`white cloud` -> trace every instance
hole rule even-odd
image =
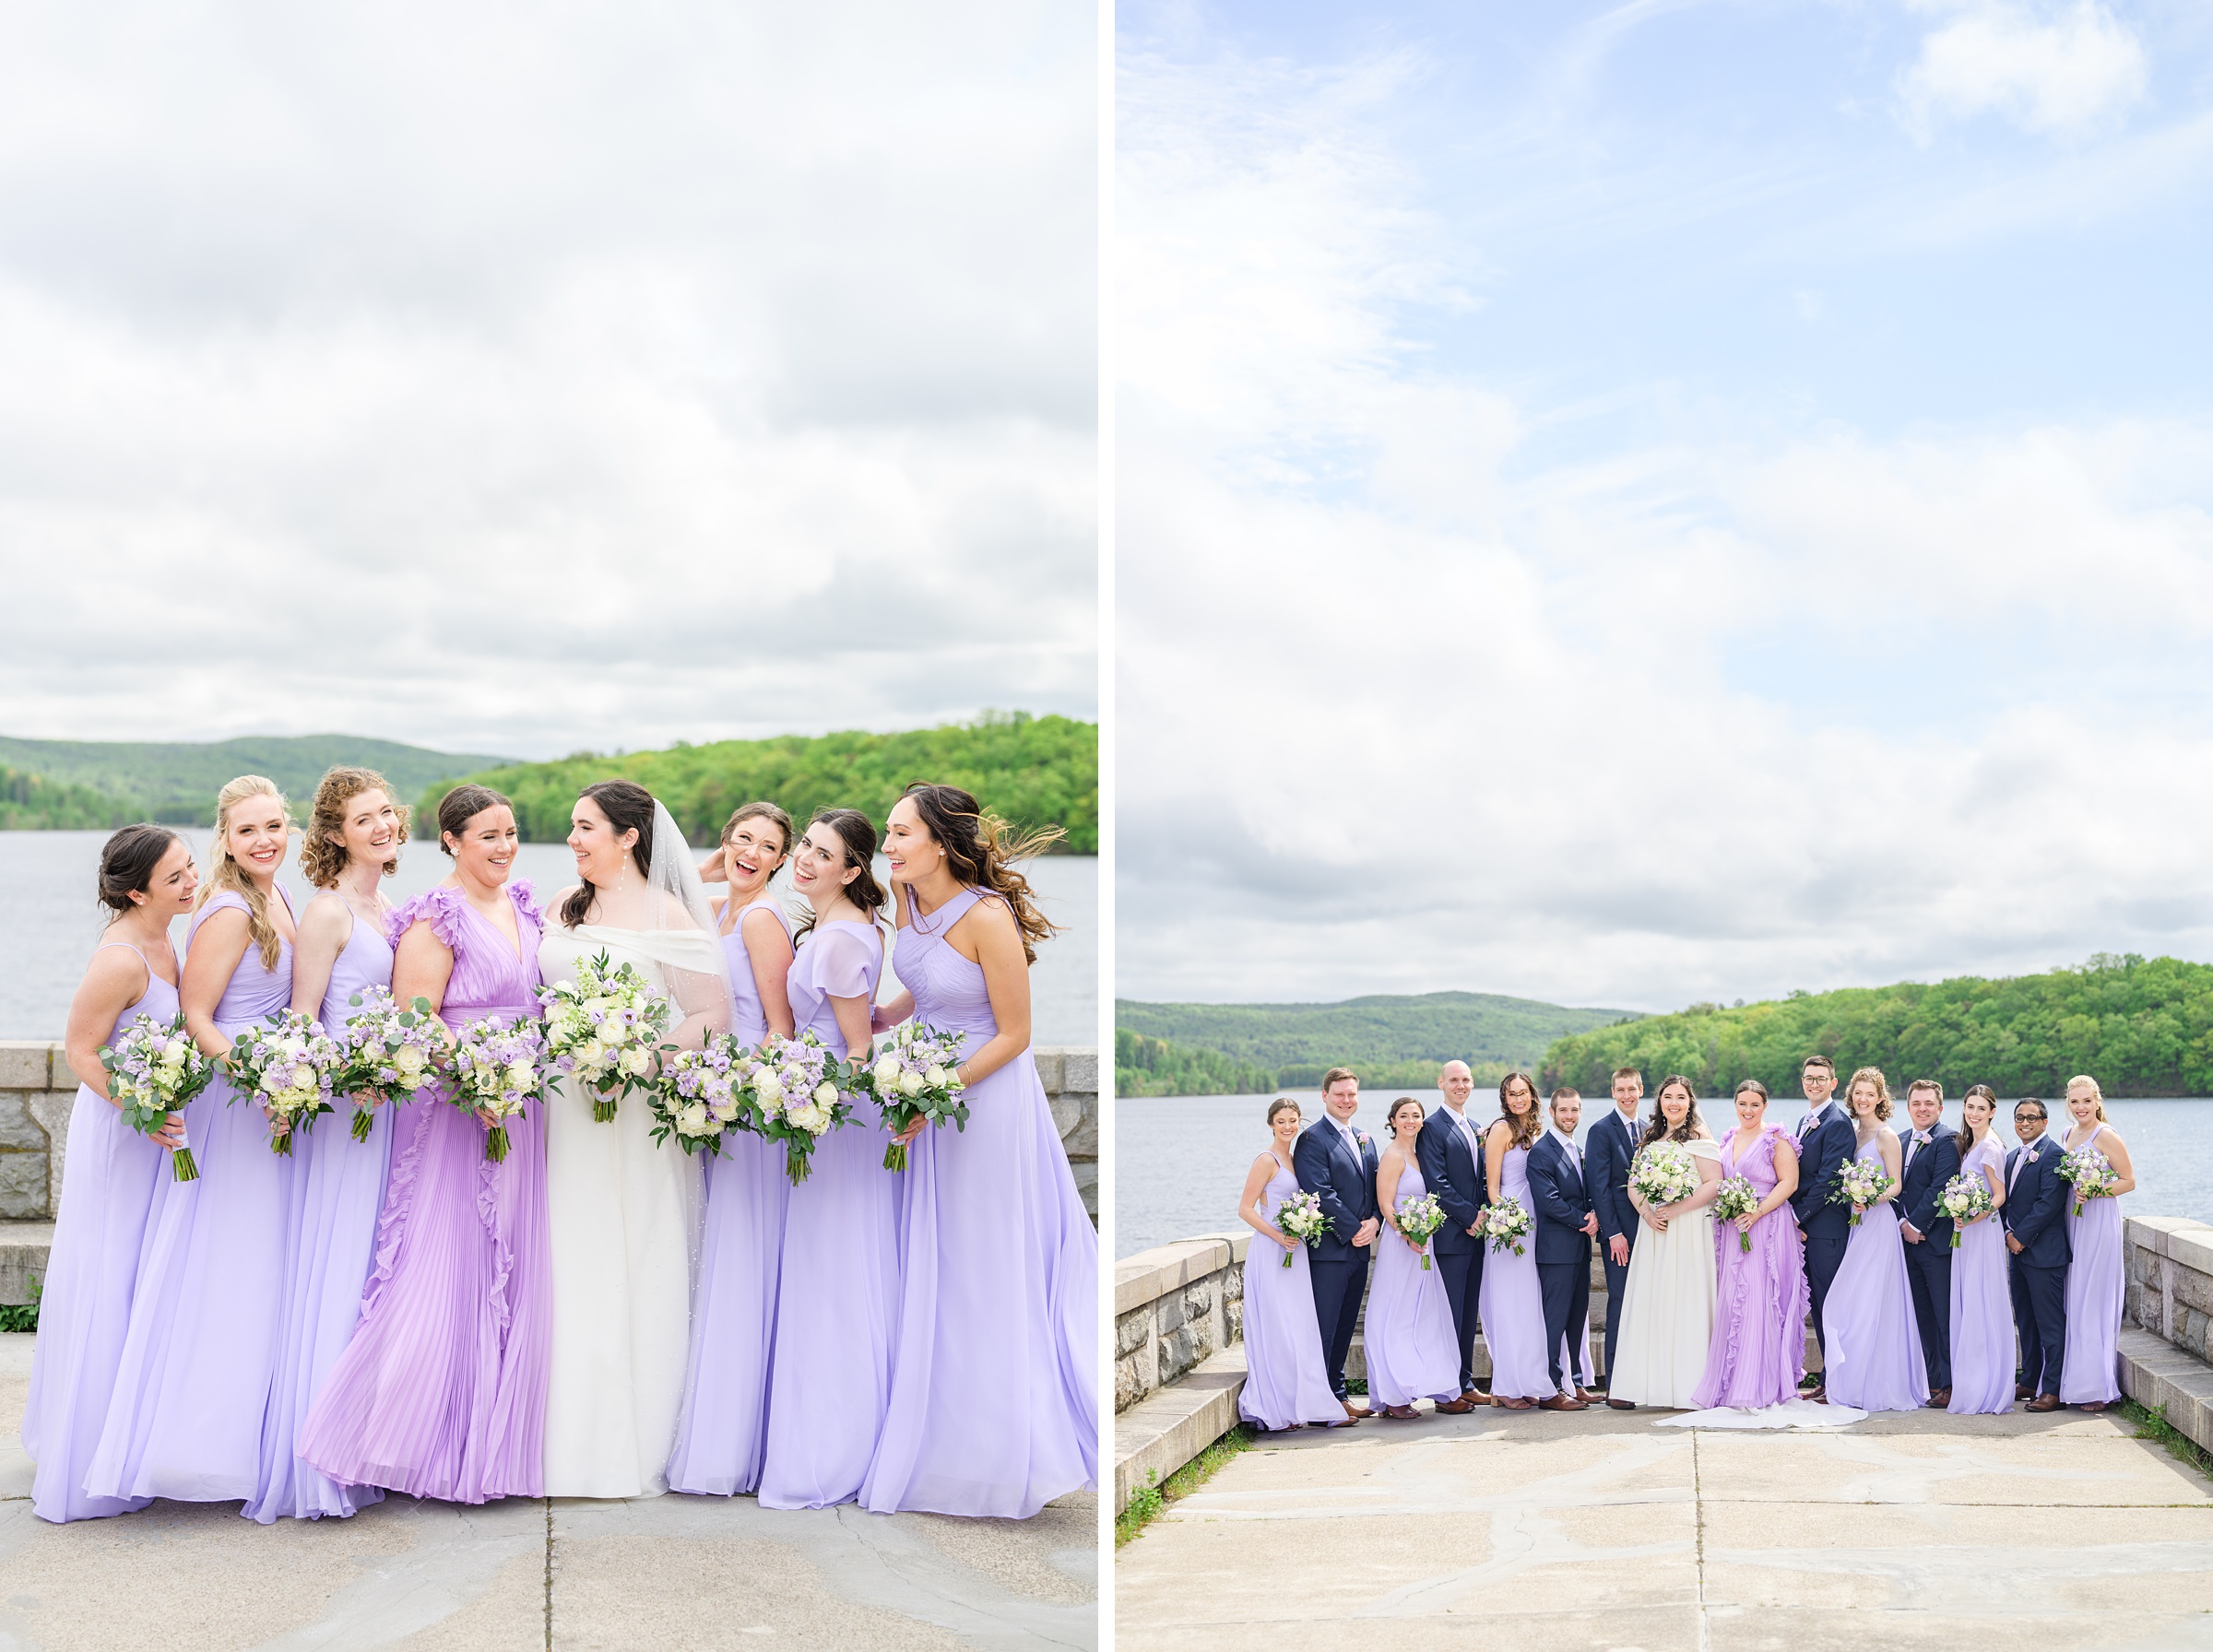
[[[2147,88],[2147,57],[2136,34],[2098,0],[2040,7],[2000,0],[1919,0],[1915,9],[1941,11],[1949,18],[1923,38],[1919,57],[1899,77],[1899,90],[1910,128],[1923,136],[1939,122],[1998,112],[2028,130],[2071,136],[2100,127],[2139,100]]]

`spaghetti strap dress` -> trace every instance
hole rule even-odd
[[[1311,1286],[1307,1245],[1298,1244],[1286,1253],[1258,1233],[1250,1242],[1243,1271],[1243,1339],[1248,1374],[1239,1394],[1239,1415],[1271,1432],[1305,1424],[1342,1423],[1347,1419],[1342,1403],[1333,1396],[1328,1377]],[[1272,1168],[1260,1201],[1272,1215],[1299,1191],[1296,1172],[1271,1150]]]
[[[1364,1323],[1363,1344],[1370,1398],[1389,1406],[1409,1407],[1418,1398],[1450,1401],[1458,1398],[1460,1359],[1441,1274],[1436,1269],[1426,1242],[1417,1253],[1394,1228],[1384,1222],[1375,1237],[1376,1256]],[[1419,1167],[1409,1157],[1393,1189],[1392,1206],[1427,1192]]]
[[[2071,1258],[2065,1283],[2066,1328],[2059,1397],[2063,1404],[2110,1403],[2120,1399],[2118,1340],[2125,1298],[2123,1221],[2118,1197],[2107,1196],[2083,1200],[2079,1216],[2070,1186],[2065,1217]],[[2101,1123],[2082,1147],[2093,1147],[2107,1127]]]

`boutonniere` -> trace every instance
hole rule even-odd
[[[1355,1139],[1362,1147],[1372,1145],[1371,1137],[1366,1132],[1355,1129]]]

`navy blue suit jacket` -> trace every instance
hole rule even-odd
[[[1473,1254],[1484,1242],[1466,1232],[1480,1210],[1488,1203],[1487,1181],[1481,1154],[1468,1143],[1466,1132],[1455,1121],[1450,1108],[1441,1105],[1426,1118],[1415,1141],[1415,1158],[1426,1186],[1445,1211],[1448,1223],[1434,1235],[1433,1249],[1439,1255]]]
[[[1832,1097],[1820,1112],[1818,1123],[1803,1138],[1793,1133],[1800,1165],[1800,1185],[1790,1199],[1797,1224],[1809,1237],[1843,1241],[1849,1237],[1850,1207],[1830,1202],[1836,1174],[1841,1165],[1857,1149],[1857,1128],[1840,1103]]]
[[[1581,1262],[1588,1265],[1592,1241],[1581,1226],[1592,1211],[1581,1173],[1556,1136],[1547,1129],[1530,1150],[1528,1171],[1533,1204],[1534,1258],[1540,1265]]]
[[[2024,1246],[2019,1260],[2039,1268],[2065,1267],[2072,1257],[2063,1213],[2072,1194],[2069,1185],[2056,1174],[2065,1149],[2048,1133],[2025,1148],[2018,1147],[2006,1155],[2007,1197],[2000,1213],[2007,1230]]]
[[[1955,1135],[1939,1125],[1929,1144],[1914,1150],[1911,1163],[1903,1165],[1901,1190],[1895,1201],[1901,1219],[1924,1236],[1923,1243],[1948,1246],[1953,1222],[1936,1203],[1947,1184],[1960,1173],[1961,1162]],[[1911,1142],[1911,1130],[1901,1139],[1901,1161]]]
[[[1616,1234],[1627,1234],[1634,1244],[1639,1218],[1627,1191],[1627,1177],[1640,1129],[1624,1120],[1616,1109],[1611,1107],[1587,1131],[1585,1146],[1585,1179],[1592,1209],[1598,1216],[1601,1240],[1609,1240]]]
[[[1343,1261],[1372,1255],[1372,1248],[1356,1247],[1351,1243],[1360,1224],[1379,1214],[1375,1190],[1379,1162],[1376,1146],[1364,1131],[1360,1159],[1356,1160],[1333,1120],[1325,1118],[1303,1131],[1293,1147],[1293,1165],[1301,1188],[1315,1194],[1330,1221],[1330,1230],[1314,1248],[1315,1261]]]

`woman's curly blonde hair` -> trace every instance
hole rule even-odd
[[[1873,1067],[1864,1067],[1854,1071],[1845,1088],[1846,1114],[1856,1116],[1851,1103],[1852,1091],[1863,1080],[1871,1081],[1876,1092],[1876,1101],[1873,1115],[1879,1121],[1888,1120],[1894,1107],[1885,1076],[1880,1069]]]
[[[332,889],[351,857],[343,844],[346,804],[368,790],[382,790],[392,802],[399,821],[395,847],[407,842],[411,810],[393,795],[393,788],[381,773],[366,768],[338,766],[328,769],[319,783],[299,853],[301,874],[316,889]],[[386,877],[396,870],[396,859],[384,870]]]

